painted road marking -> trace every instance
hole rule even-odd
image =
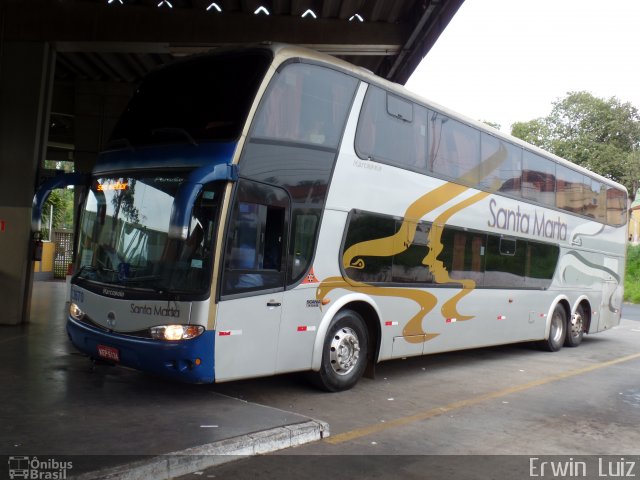
[[[605,362],[561,373],[519,385],[458,401],[443,406],[437,407],[408,416],[386,421],[385,423],[378,423],[328,437],[324,441],[330,444],[338,444],[357,439],[369,435],[412,423],[436,417],[455,410],[476,405],[486,401],[517,393],[554,382],[636,359],[640,359],[640,353],[637,353]]]

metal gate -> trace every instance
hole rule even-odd
[[[55,250],[53,266],[53,270],[54,278],[60,278],[64,279],[66,277],[68,266],[72,262],[73,256],[73,230],[53,230],[53,241],[55,245]]]

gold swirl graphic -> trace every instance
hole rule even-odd
[[[342,277],[329,277],[324,280],[317,289],[316,294],[316,298],[319,302],[328,295],[331,291],[339,288],[360,293],[378,296],[399,297],[403,297],[415,301],[420,307],[419,311],[409,320],[403,329],[403,335],[408,343],[422,343],[432,339],[440,334],[434,333],[428,333],[423,330],[422,325],[422,319],[434,308],[437,303],[436,297],[427,291],[387,287],[382,288],[355,281],[346,282]]]
[[[446,183],[424,195],[407,208],[403,222],[397,232],[391,236],[367,241],[356,244],[347,249],[343,256],[343,267],[349,269],[355,257],[370,256],[391,256],[404,252],[413,241],[417,225],[421,218],[431,211],[456,197],[468,189],[468,187],[450,183]]]
[[[350,268],[363,269],[365,268],[365,263],[363,259],[358,259],[350,264],[349,266]]]
[[[446,302],[441,309],[442,315],[446,318],[455,318],[458,320],[467,320],[473,318],[472,316],[461,315],[457,309],[457,303],[465,296],[475,289],[475,281],[471,279],[451,279],[448,272],[441,261],[437,258],[443,250],[444,246],[441,239],[444,228],[443,227],[452,215],[469,206],[487,197],[490,194],[486,192],[480,192],[448,209],[436,218],[428,236],[429,251],[422,263],[428,267],[433,274],[435,282],[439,284],[450,283],[462,284],[462,290]]]
[[[420,197],[407,208],[401,225],[397,232],[392,236],[365,241],[351,246],[345,252],[342,260],[344,269],[353,268],[362,269],[366,266],[364,260],[356,257],[376,256],[380,257],[397,255],[407,250],[414,241],[417,225],[426,214],[452,200],[470,188],[456,183],[446,183]],[[422,321],[437,303],[437,298],[432,294],[423,290],[375,286],[338,277],[329,277],[322,281],[316,292],[316,299],[322,301],[330,291],[340,288],[376,296],[390,296],[410,299],[420,306],[418,313],[409,319],[403,329],[405,340],[410,343],[421,343],[432,339],[440,334],[424,332]],[[430,269],[434,276],[436,283],[454,283],[462,285],[462,290],[445,302],[441,309],[442,315],[446,318],[455,318],[459,320],[467,320],[474,317],[459,314],[457,304],[461,299],[475,289],[475,281],[471,279],[451,279],[441,260],[436,259],[444,248],[441,240],[444,224],[457,212],[487,197],[490,193],[480,192],[453,206],[437,217],[428,235],[429,252],[422,263]],[[485,178],[507,159],[507,150],[501,142],[498,150],[460,177],[459,181],[469,184],[475,183],[478,178]]]

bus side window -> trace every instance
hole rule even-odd
[[[301,63],[294,63],[286,66],[275,75],[259,108],[251,137],[256,138],[296,142],[333,148],[337,147],[356,86],[358,82],[355,78],[321,66]]]
[[[308,214],[299,212],[295,212],[293,216],[292,243],[292,252],[293,260],[291,263],[291,273],[290,278],[293,280],[297,279],[308,271],[313,254],[313,250],[315,242],[315,238],[318,221],[318,216],[315,214]]]
[[[486,261],[484,282],[484,286],[505,288],[514,287],[520,287],[524,286],[526,256],[526,241],[520,240],[510,237],[506,237],[489,234],[487,244]]]
[[[427,109],[419,105],[415,105],[415,118],[413,124],[413,144],[415,152],[414,167],[421,172],[426,172],[427,162],[427,151],[428,113]]]
[[[559,246],[540,242],[528,241],[526,253],[526,274],[525,282],[528,287],[541,288],[548,288],[555,272],[559,255]]]
[[[344,269],[347,277],[357,282],[376,283],[383,283],[390,282],[392,278],[392,257],[387,255],[379,256],[375,254],[361,253],[360,247],[366,247],[369,242],[392,237],[396,231],[396,218],[384,215],[354,210],[350,214],[348,222],[347,232],[342,251],[342,255],[350,251],[349,265]]]
[[[484,271],[484,259],[486,247],[486,235],[475,232],[471,232],[449,226],[445,227],[441,237],[443,248],[439,258],[448,272],[451,279],[454,280],[472,279],[478,284],[482,283]]]
[[[266,289],[282,288],[284,284],[284,255],[288,200],[285,192],[279,189],[242,180],[234,207],[232,221],[227,235],[225,264],[223,286],[223,294],[233,294]]]
[[[591,180],[590,184],[589,197],[587,203],[587,215],[594,217],[597,220],[606,224],[606,188],[602,183],[595,180]]]
[[[437,112],[430,112],[430,154],[429,165],[433,171],[451,178],[462,180],[466,183],[476,185],[479,179],[478,168],[480,161],[480,131]]]
[[[483,188],[517,196],[521,196],[522,158],[522,148],[511,144],[486,133],[482,133],[481,140],[481,168],[479,185]]]
[[[525,150],[523,154],[522,189],[522,197],[553,207],[557,204],[555,195],[556,185],[556,163],[529,151]]]
[[[580,214],[584,212],[584,193],[583,176],[582,174],[562,165],[556,165],[556,206],[567,211]]]
[[[421,171],[425,171],[426,161],[425,156],[427,132],[426,124],[427,110],[423,107],[375,86],[371,85],[368,89],[364,102],[357,129],[355,146],[357,154],[362,158],[390,164],[402,168]]]
[[[627,223],[626,216],[627,212],[626,208],[627,202],[627,197],[624,191],[614,187],[609,187],[606,192],[607,204],[607,223],[610,225],[619,226]]]

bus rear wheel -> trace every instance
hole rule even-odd
[[[576,347],[580,345],[583,339],[585,323],[586,319],[585,312],[581,304],[579,305],[572,317],[569,323],[565,341],[565,346],[572,347]]]
[[[541,349],[551,352],[555,352],[561,349],[565,342],[567,334],[567,324],[566,311],[559,303],[555,308],[553,312],[550,324],[550,329],[548,338],[537,343]]]
[[[343,310],[334,317],[324,340],[321,367],[315,378],[315,382],[319,388],[332,392],[342,391],[352,388],[362,376],[366,367],[368,352],[368,332],[362,318],[357,312],[350,310]]]

